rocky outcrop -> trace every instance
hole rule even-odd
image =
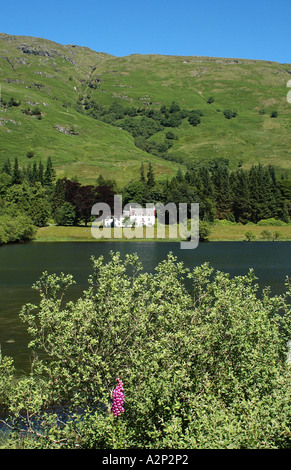
[[[35,55],[53,58],[54,57],[49,51],[41,49],[31,46],[23,45],[21,45],[17,47],[18,49],[19,50],[24,53],[30,55]]]
[[[53,127],[58,130],[58,131],[67,135],[80,135],[75,129],[74,127],[66,127],[58,125],[57,125]]]
[[[47,49],[44,49],[37,45],[30,45],[22,44],[16,47],[20,51],[25,54],[38,56],[50,58],[61,57],[75,65],[75,61],[70,57],[61,54],[57,51],[52,49],[50,50],[46,48]]]

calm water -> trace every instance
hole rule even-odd
[[[39,278],[42,272],[57,273],[63,272],[72,274],[77,284],[71,291],[72,298],[76,298],[87,287],[87,279],[91,272],[91,264],[90,257],[103,255],[105,260],[109,259],[110,250],[119,251],[123,256],[127,253],[137,253],[143,264],[145,270],[151,272],[158,263],[166,258],[170,250],[189,268],[199,265],[207,261],[216,269],[235,275],[247,274],[250,267],[254,268],[260,287],[271,286],[272,294],[279,294],[284,292],[284,282],[287,275],[291,277],[291,242],[258,242],[254,243],[240,242],[220,242],[200,244],[196,250],[180,250],[180,243],[164,242],[101,242],[75,242],[63,243],[34,243],[23,245],[0,246],[0,342],[3,354],[11,356],[15,359],[15,365],[19,368],[27,369],[29,362],[29,353],[27,349],[28,338],[25,326],[20,320],[18,316],[21,306],[28,302],[37,302],[38,296],[31,288],[32,284]]]

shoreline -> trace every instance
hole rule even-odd
[[[125,237],[121,231],[119,236],[110,236],[108,231],[106,237],[94,238],[91,233],[91,227],[79,226],[62,226],[50,225],[38,229],[36,236],[31,242],[35,243],[56,242],[104,242],[170,242],[174,242],[179,243],[187,240],[177,237],[169,238],[169,227],[166,225],[165,237],[161,238],[155,237],[148,238],[141,233],[137,237],[129,238]],[[251,243],[258,242],[282,242],[291,241],[291,225],[278,226],[268,225],[269,226],[257,225],[245,226],[237,224],[235,225],[216,225],[210,226],[211,232],[207,240],[200,241],[200,243],[223,242],[234,241]],[[252,232],[255,238],[249,242],[244,235],[248,232]],[[262,233],[264,231],[270,232],[271,238],[263,238]],[[279,232],[280,236],[274,241],[273,238],[275,232]]]
[[[185,240],[180,240],[170,239],[166,240],[154,239],[141,239],[135,238],[126,240],[124,239],[104,239],[100,240],[92,239],[92,240],[77,238],[69,238],[65,239],[61,238],[56,238],[54,239],[37,239],[29,241],[28,243],[56,243],[77,242],[90,243],[122,242],[127,243],[125,242],[144,243],[171,243],[169,242],[175,243],[179,243],[187,241]],[[274,240],[253,240],[249,242],[247,240],[229,239],[215,239],[211,240],[207,240],[199,241],[199,244],[223,242],[227,243],[230,242],[258,243],[262,242],[277,243],[282,243],[291,242],[291,239]]]

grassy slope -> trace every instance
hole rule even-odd
[[[204,113],[201,124],[194,129],[186,120],[178,129],[172,129],[178,138],[169,152],[196,161],[220,156],[229,158],[231,167],[235,168],[241,159],[245,168],[256,162],[270,163],[287,172],[291,171],[291,136],[289,131],[291,122],[291,108],[286,99],[287,90],[286,85],[290,77],[291,65],[262,61],[150,55],[133,55],[121,58],[114,57],[85,48],[59,45],[49,41],[34,38],[0,35],[0,57],[2,94],[4,98],[14,97],[23,101],[21,107],[5,110],[0,108],[1,133],[0,164],[8,157],[18,156],[21,163],[27,163],[26,152],[31,149],[36,152],[35,160],[44,159],[50,154],[60,176],[77,176],[81,182],[93,183],[100,172],[105,176],[116,178],[122,185],[138,175],[141,161],[154,163],[156,176],[165,177],[176,172],[177,165],[147,154],[134,146],[133,138],[126,132],[78,113],[74,107],[79,95],[89,95],[101,104],[109,105],[115,100],[126,106],[142,106],[148,102],[157,107],[163,104],[168,105],[174,100],[186,109],[200,108]],[[42,120],[22,114],[21,108],[28,105],[25,101],[38,102],[44,115]],[[17,48],[24,45],[32,46],[48,53],[51,57],[25,54]],[[73,126],[80,135],[66,135],[55,129],[56,125],[67,127]],[[225,119],[222,112],[226,107],[238,110],[238,117],[231,120]],[[95,90],[88,87],[88,81],[100,80],[100,85]],[[163,139],[167,129],[151,138],[157,141]],[[270,118],[270,111],[277,109],[280,117],[274,119]],[[216,99],[211,105],[207,104],[209,95]],[[262,115],[257,111],[265,108],[266,114]]]
[[[85,86],[83,82],[91,73],[93,67],[108,57],[104,54],[99,54],[83,48],[75,48],[62,46],[46,41],[33,40],[33,38],[19,38],[9,41],[9,36],[4,40],[0,38],[0,59],[2,80],[1,89],[3,99],[8,99],[12,96],[17,100],[21,100],[21,106],[6,109],[0,108],[0,134],[1,138],[0,165],[9,157],[13,160],[16,155],[21,165],[29,163],[26,155],[29,150],[35,150],[34,161],[45,160],[50,154],[59,176],[77,176],[80,181],[86,183],[94,183],[101,172],[104,177],[115,178],[118,183],[123,184],[139,174],[141,161],[150,162],[154,165],[157,177],[166,177],[175,173],[177,165],[147,154],[136,147],[132,136],[126,132],[117,128],[95,120],[88,116],[78,113],[73,106]],[[36,44],[55,56],[51,58],[41,56],[24,54],[17,49],[17,45]],[[38,104],[44,116],[40,121],[35,117],[23,114],[21,110],[31,105],[27,102]],[[73,127],[79,135],[67,135],[59,131],[55,126],[66,128]],[[74,60],[76,64],[72,64],[68,59]],[[56,54],[63,54],[62,58]]]
[[[102,92],[98,89],[91,94],[103,104],[109,104],[113,93],[117,96],[123,96],[124,101],[138,106],[149,100],[155,105],[170,104],[174,99],[181,107],[202,109],[204,115],[201,124],[194,128],[185,121],[179,129],[173,129],[178,139],[170,151],[187,159],[196,161],[220,156],[229,158],[233,169],[241,159],[247,168],[254,162],[270,163],[280,168],[291,170],[291,136],[289,131],[291,122],[291,108],[286,99],[287,91],[286,84],[290,77],[291,66],[271,62],[248,60],[218,59],[202,57],[152,56],[133,55],[125,58],[110,58],[94,72],[101,80]],[[238,117],[231,120],[224,119],[223,112],[225,108],[237,109]],[[274,109],[280,113],[277,119],[270,118],[270,114]],[[210,95],[216,99],[211,105],[207,104]],[[265,115],[259,115],[259,109],[265,109]],[[155,135],[152,140],[157,140]]]

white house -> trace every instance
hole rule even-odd
[[[129,210],[123,211],[123,214],[113,215],[113,217],[108,217],[104,219],[103,224],[104,227],[130,227],[153,226],[155,223],[155,207],[147,208],[138,208],[129,206]]]

